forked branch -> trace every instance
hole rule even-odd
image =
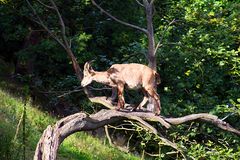
[[[66,33],[66,29],[62,16],[59,11],[58,8],[53,0],[50,0],[52,6],[47,6],[49,5],[44,4],[41,0],[38,0],[38,3],[41,3],[47,10],[49,7],[54,10],[55,10],[60,24],[61,36],[58,36],[53,32],[51,30],[44,22],[38,14],[36,10],[33,6],[29,1],[30,0],[25,0],[32,11],[34,15],[35,20],[33,19],[34,23],[35,22],[44,28],[54,40],[56,40],[65,50],[72,62],[73,67],[76,74],[80,82],[82,79],[82,73],[81,69],[78,64],[77,60],[72,51],[69,43],[67,39]],[[89,96],[90,95],[89,91],[85,88],[84,87],[85,94],[86,92]]]
[[[156,53],[158,49],[158,48],[162,46],[162,42],[166,32],[171,25],[177,21],[174,19],[169,23],[167,24],[169,25],[165,26],[165,27],[162,35],[160,39],[155,48],[154,53],[155,55]]]
[[[26,0],[26,1],[28,5],[32,11],[35,17],[36,18],[31,20],[43,27],[43,29],[45,29],[53,39],[57,41],[63,48],[67,48],[66,47],[63,43],[62,40],[57,37],[57,35],[56,35],[49,29],[47,25],[45,25],[43,21],[40,17],[35,9],[29,1],[30,0]],[[40,0],[37,2],[41,2]]]

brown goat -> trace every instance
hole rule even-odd
[[[82,86],[84,87],[88,85],[94,81],[104,84],[105,84],[114,88],[117,88],[118,92],[118,105],[117,103],[118,108],[116,109],[124,108],[125,102],[123,95],[124,87],[125,86],[126,86],[131,89],[137,89],[141,88],[144,94],[144,98],[140,104],[132,110],[134,110],[137,108],[143,109],[142,108],[146,103],[148,101],[149,97],[151,97],[155,100],[157,105],[156,108],[156,114],[159,115],[161,110],[161,107],[159,95],[157,93],[154,88],[155,87],[155,83],[159,84],[160,82],[160,78],[158,73],[152,69],[147,66],[140,64],[135,63],[125,64],[115,64],[110,67],[107,71],[98,72],[93,70],[89,62],[86,62],[84,66],[84,77],[81,83]]]

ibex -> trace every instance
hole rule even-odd
[[[110,67],[107,71],[98,72],[93,70],[90,64],[90,62],[86,62],[84,66],[84,75],[83,79],[81,83],[82,87],[84,87],[88,85],[94,81],[104,84],[105,84],[114,88],[117,88],[118,92],[118,98],[117,109],[120,110],[120,108],[124,108],[125,102],[123,95],[124,87],[125,86],[126,86],[131,89],[137,89],[141,88],[144,94],[144,97],[141,103],[137,106],[132,109],[134,110],[137,108],[142,109],[142,108],[146,103],[148,101],[149,97],[152,97],[156,102],[156,114],[159,115],[161,110],[161,107],[159,95],[157,93],[154,88],[155,87],[155,83],[159,84],[160,82],[160,78],[158,73],[152,69],[144,65],[135,63],[125,64],[115,64]]]

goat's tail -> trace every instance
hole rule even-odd
[[[155,75],[156,80],[155,78],[156,82],[157,85],[161,83],[160,75],[156,72],[154,73]]]

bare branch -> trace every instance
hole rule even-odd
[[[66,47],[70,48],[70,46],[66,36],[66,29],[65,24],[61,15],[58,9],[58,8],[53,0],[50,0],[50,1],[52,4],[57,13],[61,27],[62,38],[66,46]]]
[[[198,120],[203,120],[209,122],[222,129],[236,134],[240,136],[240,131],[234,128],[227,123],[218,118],[217,116],[205,113],[201,113],[197,114],[193,114],[182,117],[176,118],[164,118],[164,120],[171,124],[176,125],[177,125],[190,121]]]
[[[113,105],[112,103],[109,99],[108,101],[108,97],[102,96],[100,97],[89,97],[89,100],[93,103],[97,103],[102,105],[106,107],[107,108],[111,109],[115,109],[114,103]]]
[[[106,11],[101,7],[93,0],[91,0],[93,5],[94,5],[102,12],[117,22],[132,28],[134,28],[143,32],[146,34],[148,34],[148,31],[144,28],[142,28],[138,26],[125,22],[117,18]]]
[[[107,136],[108,141],[111,146],[113,146],[113,144],[110,136],[108,130],[108,125],[105,125],[104,127],[106,136]]]
[[[146,154],[152,157],[160,157],[160,156],[159,152],[158,154],[152,154],[145,151],[145,155]]]
[[[150,5],[153,5],[154,1],[155,0],[151,0]]]
[[[62,38],[63,42],[61,42],[61,40],[52,32],[51,31],[44,23],[37,13],[36,11],[29,1],[30,0],[26,0],[26,2],[27,2],[29,6],[32,10],[37,19],[37,22],[35,19],[34,22],[35,22],[42,26],[50,35],[51,36],[64,48],[66,49],[70,47],[68,41],[67,42],[66,32],[66,28],[62,17],[54,1],[52,0],[50,0],[50,1],[52,5],[53,6],[49,6],[45,4],[39,0],[37,0],[38,2],[47,8],[49,8],[54,9],[57,13],[61,27]]]
[[[24,115],[24,111],[23,111],[20,118],[18,123],[17,126],[15,134],[13,141],[16,141],[17,137],[19,132],[20,126],[22,123]]]
[[[66,96],[73,93],[80,92],[84,90],[83,88],[79,89],[75,89],[70,91],[58,91],[44,92],[42,93],[64,93],[62,94],[57,96],[58,98]],[[113,89],[108,87],[100,88],[89,87],[89,90],[99,91],[106,90],[111,90]]]
[[[157,44],[154,51],[154,53],[155,55],[159,47],[161,47],[163,45],[162,42],[166,32],[170,25],[171,25],[177,21],[174,19],[166,26],[165,27],[165,28],[163,32],[163,36],[162,34],[161,38]]]
[[[54,9],[53,7],[45,4],[40,0],[38,0],[36,1],[45,7],[45,8]]]
[[[144,7],[144,5],[138,0],[135,1],[142,7]]]
[[[108,125],[105,125],[104,127],[106,136],[108,140],[110,145],[117,148],[122,151],[127,153],[130,151],[126,148],[124,148],[120,146],[114,144],[112,141],[108,131]]]
[[[142,125],[146,124],[140,117],[136,118],[136,117],[128,113],[116,111],[114,110],[101,110],[101,111],[96,113],[96,114],[88,116],[86,114],[82,113],[77,113],[64,118],[60,120],[53,126],[49,126],[47,127],[38,143],[35,153],[34,160],[43,160],[41,159],[49,160],[55,160],[57,156],[57,151],[60,145],[66,137],[78,131],[87,131],[96,129],[105,125],[114,123],[126,119],[131,119],[136,120],[142,124]],[[175,147],[173,146],[176,145],[169,141],[164,138],[161,138],[166,145],[169,145]],[[147,128],[152,128],[148,126],[147,126]]]
[[[36,16],[37,20],[32,20],[35,22],[40,25],[48,32],[50,36],[56,40],[63,48],[67,48],[65,46],[59,38],[47,27],[38,15],[36,11],[32,5],[29,1],[30,0],[26,0],[26,1],[28,5],[31,9],[32,10],[34,15]]]
[[[72,46],[72,42],[73,38],[72,37],[69,41],[69,48],[73,47]]]
[[[140,123],[137,123],[145,129],[157,135],[158,133],[156,129],[151,125],[145,121],[141,118],[136,116],[126,116],[128,119],[135,120]]]
[[[110,125],[107,126],[110,128],[112,128],[116,130],[120,130],[131,131],[137,131],[134,129],[126,128],[122,126],[120,129],[120,126],[115,126],[117,127]]]
[[[228,115],[221,119],[222,121],[226,119],[230,116],[234,115],[236,113],[234,112],[230,113]]]

